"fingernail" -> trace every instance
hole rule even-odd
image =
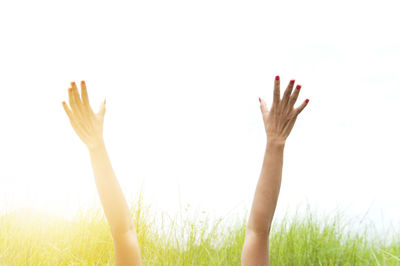
[[[306,99],[305,102],[308,103],[309,101],[309,99]]]
[[[275,80],[280,80],[280,79],[279,75],[275,77]]]
[[[85,81],[81,81],[82,84],[85,85]]]
[[[296,88],[298,90],[300,90],[301,86],[302,85],[297,85]]]
[[[76,85],[75,82],[71,82],[71,85],[74,86]]]
[[[104,104],[106,104],[106,98],[104,101]]]
[[[290,84],[294,84],[295,80],[291,80],[290,83]]]
[[[259,101],[261,104],[261,100],[259,96]]]

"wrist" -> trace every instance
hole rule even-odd
[[[286,140],[282,139],[275,138],[269,137],[271,138],[267,138],[267,145],[270,146],[284,147],[286,142]]]
[[[99,141],[99,142],[88,145],[87,146],[88,149],[90,153],[97,152],[97,151],[105,149],[105,145],[103,140],[101,141]]]

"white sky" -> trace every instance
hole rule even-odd
[[[329,212],[338,206],[353,216],[368,213],[366,217],[377,224],[384,220],[398,225],[400,220],[398,188],[400,184],[399,156],[400,48],[398,1],[226,1],[42,1],[0,1],[0,79],[1,83],[0,112],[0,209],[31,207],[67,216],[83,206],[99,205],[88,152],[71,127],[60,103],[68,97],[67,90],[71,81],[86,81],[92,106],[97,109],[103,99],[107,99],[104,136],[113,167],[128,199],[135,197],[143,184],[144,199],[156,209],[172,212],[187,204],[218,216],[243,212],[250,208],[265,149],[266,138],[257,97],[263,97],[271,106],[274,75],[281,75],[282,92],[291,78],[303,86],[296,107],[308,97],[311,101],[299,116],[286,144],[282,185],[275,217],[279,218],[285,209],[307,201],[313,207]]]

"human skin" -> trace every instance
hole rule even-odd
[[[105,111],[105,100],[102,104],[98,112],[94,113],[90,105],[85,81],[81,81],[81,98],[76,85],[73,81],[71,86],[68,90],[70,109],[65,101],[61,102],[75,132],[88,148],[94,174],[96,185],[105,214],[110,227],[114,245],[115,255],[115,265],[131,265],[133,266],[142,265],[139,246],[135,227],[130,217],[129,209],[120,186],[114,173],[105,145],[103,138],[103,126]]]
[[[276,76],[274,83],[273,103],[269,111],[265,101],[260,98],[260,107],[267,136],[267,143],[260,176],[257,185],[249,218],[246,230],[245,239],[242,251],[241,262],[242,266],[269,266],[269,238],[273,216],[275,211],[281,184],[284,149],[286,140],[290,133],[299,114],[305,107],[308,103],[308,98],[298,107],[294,109],[294,105],[298,97],[300,91],[301,85],[297,85],[296,89],[292,92],[295,80],[291,80],[284,93],[282,99],[280,99],[280,81],[279,76]]]

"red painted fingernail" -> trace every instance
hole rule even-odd
[[[82,84],[85,85],[85,81],[81,81]]]
[[[301,86],[302,85],[297,85],[296,88],[298,90],[300,90]]]
[[[309,99],[306,99],[305,102],[308,103],[309,101]]]
[[[275,77],[275,80],[280,80],[280,79],[279,75]]]
[[[261,104],[261,99],[259,97],[259,101]]]
[[[76,85],[75,82],[71,82],[71,85],[74,86]]]
[[[290,83],[290,84],[294,84],[295,80],[291,80]]]

